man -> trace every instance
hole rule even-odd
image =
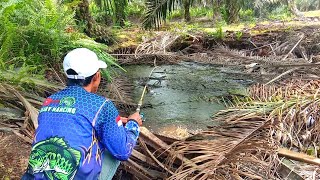
[[[93,179],[111,179],[120,162],[128,159],[136,143],[140,131],[139,127],[142,123],[139,113],[136,113],[128,117],[128,120],[120,117],[117,110],[111,101],[95,94],[100,84],[101,76],[99,69],[107,67],[106,63],[98,60],[97,55],[93,52],[84,48],[78,48],[68,53],[64,58],[63,67],[68,79],[68,87],[46,99],[42,107],[38,118],[39,124],[35,134],[33,145],[29,160],[27,171],[21,179],[61,179],[65,180],[70,179]],[[102,167],[106,172],[101,172]]]

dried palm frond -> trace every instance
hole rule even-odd
[[[249,88],[250,97],[255,100],[266,101],[271,98],[275,98],[275,97],[284,99],[294,95],[317,95],[320,88],[320,81],[316,80],[309,81],[301,80],[292,80],[288,81],[284,81],[282,82],[278,85],[271,86],[267,86],[260,84],[255,85]]]
[[[38,125],[38,109],[42,104],[46,95],[50,94],[59,90],[63,88],[63,86],[55,83],[50,83],[46,80],[30,74],[28,67],[27,67],[16,70],[0,70],[1,75],[0,76],[1,81],[0,90],[0,103],[7,107],[14,109],[21,112],[25,112],[25,117],[21,119],[21,117],[17,117],[10,119],[1,124],[6,127],[7,127],[17,135],[23,139],[28,142],[32,142],[33,134]],[[20,122],[19,122],[14,118],[18,118]]]
[[[175,143],[171,150],[190,159],[190,163],[185,163],[178,166],[174,162],[175,158],[173,156],[168,160],[173,168],[177,166],[175,173],[169,179],[269,179],[279,177],[276,172],[278,163],[276,150],[280,144],[289,147],[293,147],[301,151],[306,151],[308,147],[314,144],[319,144],[319,114],[318,116],[320,102],[319,87],[319,81],[295,81],[291,82],[286,82],[286,86],[274,87],[259,85],[253,86],[249,91],[251,94],[252,98],[236,102],[226,110],[220,111],[215,117],[215,121],[222,121],[222,126],[202,132],[183,141]],[[191,166],[195,163],[198,166]]]
[[[39,113],[36,107],[42,104],[42,101],[39,101],[40,97],[39,99],[36,95],[34,99],[29,96],[25,94],[27,93],[17,90],[14,86],[4,83],[0,86],[0,102],[5,105],[9,107],[11,107],[17,109],[25,110],[25,116],[23,123],[21,127],[12,125],[16,124],[15,121],[12,122],[9,120],[3,123],[2,125],[8,127],[7,129],[13,132],[21,138],[25,140],[27,142],[32,142],[33,135],[34,131],[38,126],[38,113]]]
[[[116,77],[109,83],[107,85],[108,92],[101,92],[102,95],[112,100],[118,108],[124,111],[128,112],[133,109],[131,108],[136,108],[136,106],[135,102],[133,102],[131,93],[133,90],[133,85],[125,79],[124,78]],[[102,82],[102,86],[106,85],[105,82]],[[102,88],[101,91],[102,91],[106,88]]]
[[[305,152],[314,143],[318,144],[320,139],[319,138],[320,127],[319,122],[320,116],[319,112],[320,102],[320,97],[319,93],[320,87],[320,81],[317,80],[311,81],[294,80],[294,81],[285,82],[278,86],[270,86],[258,85],[254,86],[249,90],[252,98],[251,104],[257,105],[257,101],[273,110],[265,113],[271,120],[279,122],[279,126],[275,130],[275,134],[278,140],[285,146],[298,148],[300,151]]]
[[[190,163],[194,163],[198,166],[193,166],[188,163],[182,164],[176,171],[174,175],[169,178],[172,179],[184,179],[188,178],[193,179],[227,179],[241,177],[247,177],[253,179],[270,179],[273,175],[271,167],[274,167],[274,154],[277,148],[276,144],[270,140],[270,121],[262,118],[252,118],[250,119],[243,119],[236,122],[238,123],[227,123],[215,130],[204,131],[193,137],[189,138],[185,141],[177,142],[173,147],[177,154],[181,154],[191,159]]]

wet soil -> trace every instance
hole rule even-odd
[[[15,134],[6,132],[7,133],[0,132],[0,179],[3,180],[20,179],[23,174],[24,173],[28,163],[28,160],[31,149],[31,145],[26,143],[22,140],[18,138]]]

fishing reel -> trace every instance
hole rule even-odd
[[[145,115],[142,111],[140,114],[142,121],[143,122],[147,121],[146,120]]]

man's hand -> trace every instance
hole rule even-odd
[[[122,123],[126,124],[128,120],[128,118],[126,117],[120,117],[120,119],[122,122]]]
[[[142,126],[142,118],[139,113],[140,112],[137,112],[133,114],[128,117],[128,120],[132,119],[136,121],[139,125],[140,126]]]

